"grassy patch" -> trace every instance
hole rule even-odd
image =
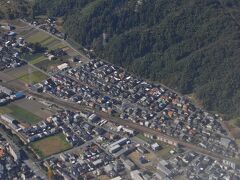
[[[10,115],[11,115],[15,118],[22,123],[23,123],[27,124],[32,125],[37,123],[42,119],[31,112],[27,111],[27,110],[15,105],[11,105],[8,107],[11,112],[10,111]]]
[[[27,54],[22,54],[21,57],[22,58],[27,61],[32,61],[30,60],[36,59],[42,56],[42,54],[40,53],[33,54],[29,53]]]
[[[83,17],[84,18],[88,18],[86,17],[90,16],[91,12],[99,5],[104,1],[100,0],[97,0],[95,1],[94,1],[90,3],[81,10],[83,11],[80,12]]]
[[[65,139],[65,137],[63,133],[59,133],[59,134],[53,136],[47,137],[38,141],[31,143],[31,146],[38,155],[42,158],[44,158],[50,156],[50,155],[58,153],[66,150],[71,148],[72,147]]]
[[[31,29],[23,30],[22,30],[18,33],[19,35],[24,37],[28,34],[32,32],[32,27]]]
[[[203,107],[203,102],[196,97],[196,94],[192,93],[193,94],[189,94],[188,96],[191,101],[199,107]]]
[[[0,114],[7,114],[12,112],[8,107],[4,106],[3,106],[1,107],[0,108]]]
[[[237,118],[234,118],[228,121],[225,121],[226,126],[228,129],[230,133],[238,142],[237,142],[239,146],[240,144],[240,117],[235,117]]]
[[[69,47],[63,43],[57,43],[55,44],[50,47],[49,46],[49,50],[52,50],[57,49],[59,49],[57,48],[62,49]]]
[[[55,68],[56,68],[56,66],[61,64],[65,62],[68,62],[60,59],[56,59],[58,60],[50,60],[52,61],[48,60],[45,60],[40,62],[36,64],[35,65],[39,68],[43,70],[48,72]]]
[[[142,140],[146,142],[150,142],[152,140],[148,138],[143,135],[144,134],[139,133],[139,134],[136,135],[138,136],[135,136]]]
[[[240,128],[240,117],[236,117],[238,118],[234,118],[229,121],[230,125],[231,123],[232,125],[237,127]]]
[[[240,147],[240,139],[237,139],[236,142],[239,147]]]
[[[42,61],[46,60],[46,56],[45,58],[44,55],[40,55],[42,56],[39,56],[35,58],[32,59],[32,61],[31,59],[29,63],[34,65],[35,64],[36,64]]]
[[[34,33],[28,37],[27,36],[27,41],[30,42],[34,43],[38,42],[39,43],[43,46],[46,47],[51,50],[51,49],[55,49],[52,47],[57,46],[59,45],[57,44],[61,44],[58,46],[62,46],[61,43],[62,45],[61,41],[60,41],[54,37],[51,36],[46,33],[40,31],[36,31],[38,32]]]
[[[43,42],[48,39],[50,38],[50,34],[49,36],[48,34],[41,31],[39,31],[35,33],[27,38],[27,41],[33,43],[39,42],[39,43]]]
[[[171,149],[172,151],[173,147],[167,144],[158,142],[158,144],[163,148],[157,152],[156,153],[157,156],[163,159],[167,159],[171,156],[170,151]]]
[[[42,45],[49,48],[56,44],[59,44],[61,42],[53,37],[50,37],[47,41],[43,42]]]
[[[169,153],[171,149],[172,151],[173,147],[173,146],[170,145],[165,143],[158,140],[153,140],[144,136],[143,134],[138,134],[136,137],[150,144],[155,143],[153,142],[157,142],[160,146],[162,148],[158,151],[156,151],[156,155],[161,158],[164,159],[165,159],[169,158],[171,154]]]
[[[29,83],[35,84],[40,82],[47,78],[47,76],[41,72],[39,71],[35,71],[30,74],[28,74],[28,73],[24,75],[21,77],[20,76],[20,80],[25,81],[23,82],[28,83],[31,84]]]

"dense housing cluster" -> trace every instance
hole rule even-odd
[[[76,68],[71,68],[66,71],[58,73],[51,78],[42,83],[43,88],[43,92],[48,92],[67,101],[72,101],[80,104],[84,104],[104,112],[120,114],[120,118],[154,129],[158,130],[170,136],[175,137],[187,142],[193,143],[210,150],[233,158],[238,152],[236,144],[230,139],[227,136],[226,130],[221,126],[221,117],[209,113],[193,105],[187,98],[176,93],[160,85],[150,83],[133,76],[125,71],[121,68],[112,65],[99,60],[93,60],[88,63]]]
[[[12,31],[9,31],[9,32],[1,36],[0,37],[0,71],[2,71],[6,69],[19,67],[25,64],[27,64],[26,63],[20,60],[19,57],[19,52],[15,49],[18,48],[25,46],[24,42],[22,38],[17,39],[16,37],[16,33]]]
[[[9,142],[4,138],[0,134],[0,179],[29,179],[33,178],[37,179],[41,177],[36,176],[29,166],[20,158],[21,154],[21,151],[14,145]]]
[[[223,126],[221,117],[216,114],[209,113],[197,107],[187,98],[164,86],[146,81],[127,72],[122,68],[98,59],[85,59],[81,56],[75,56],[60,65],[56,65],[58,71],[46,71],[41,67],[36,66],[29,61],[30,65],[49,76],[45,81],[39,80],[37,84],[30,86],[28,93],[35,97],[28,96],[27,103],[34,104],[44,113],[51,110],[50,116],[34,121],[30,118],[28,125],[23,119],[27,119],[30,113],[20,109],[21,118],[15,119],[16,114],[7,112],[1,115],[1,124],[18,136],[24,145],[21,150],[33,152],[40,161],[32,162],[30,157],[27,161],[20,155],[20,151],[5,143],[0,150],[0,156],[5,157],[6,152],[12,156],[0,162],[0,175],[11,179],[20,177],[24,179],[39,178],[34,174],[42,170],[43,165],[47,168],[49,176],[53,175],[58,179],[76,179],[80,177],[119,180],[123,179],[146,180],[154,179],[158,180],[179,178],[186,179],[238,179],[240,173],[238,165],[233,160],[240,155],[235,141],[231,139]],[[20,50],[35,53],[33,49],[41,48],[40,54],[52,63],[60,57],[65,56],[66,52],[62,48],[57,48],[44,53],[46,49],[38,43],[28,45],[23,38],[16,38],[15,32],[10,32],[3,39],[1,52],[6,55],[8,51],[14,58],[8,59],[10,63],[3,68],[16,68],[21,65],[15,62],[21,54]],[[5,105],[9,102],[25,97],[23,93],[14,93],[8,88],[0,86],[1,97],[0,105]],[[55,29],[55,19],[49,18],[46,24],[38,26],[37,22],[32,24],[31,27],[46,31],[51,34],[63,38],[63,34]],[[39,173],[42,179],[46,178],[43,174]],[[36,105],[41,102],[44,106]],[[45,109],[45,104],[50,107]]]
[[[215,160],[210,157],[195,153],[196,152],[186,151],[182,152],[178,149],[178,153],[174,155],[170,158],[166,160],[161,160],[157,165],[157,169],[164,173],[167,177],[174,177],[178,175],[184,175],[190,179],[238,179],[237,175],[234,171],[235,167],[233,164],[223,163],[219,163],[221,162]]]
[[[62,111],[50,117],[49,117],[44,121],[42,121],[37,124],[24,129],[23,130],[22,132],[28,142],[31,142],[36,141],[45,137],[61,132],[65,135],[66,139],[66,141],[70,143],[73,146],[77,146],[81,145],[85,142],[92,140],[94,136],[100,135],[105,132],[105,131],[101,129],[97,129],[92,125],[84,121],[84,117],[87,117],[82,113],[75,112],[69,111]]]
[[[16,92],[12,91],[12,90],[0,85],[0,106],[6,105],[7,104],[11,102],[25,97],[25,95],[21,92]]]

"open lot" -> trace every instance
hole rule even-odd
[[[21,21],[18,19],[9,20],[8,18],[8,20],[4,19],[1,19],[0,22],[2,24],[13,24],[19,29],[26,27],[26,24]]]
[[[0,107],[0,113],[3,114],[9,114],[19,121],[19,122],[27,126],[35,124],[40,121],[41,121],[41,119],[40,117],[25,109],[17,105],[13,104],[9,104],[9,105],[2,107]]]
[[[2,72],[0,72],[0,79],[2,80],[2,84],[1,82],[0,85],[2,85],[16,91],[24,91],[28,88],[26,87],[24,82],[19,80],[19,78],[17,78],[9,74]]]
[[[157,140],[153,141],[153,140],[148,138],[143,135],[144,134],[139,133],[136,137],[150,144],[154,143],[152,142],[156,142],[160,145],[161,149],[160,150],[155,152],[157,157],[162,159],[166,159],[170,157],[171,156],[170,151],[171,150],[173,149],[173,146],[170,145],[159,141],[155,141]]]
[[[41,119],[45,119],[50,116],[54,113],[56,113],[51,111],[53,111],[52,108],[50,112],[50,109],[48,107],[37,101],[33,100],[29,100],[25,98],[26,99],[22,99],[14,102],[14,104],[28,110],[29,111],[33,113],[37,116],[41,118]]]
[[[47,76],[41,72],[28,65],[24,65],[26,66],[22,66],[22,67],[9,70],[8,70],[4,72],[5,76],[7,76],[10,78],[2,78],[2,80],[11,81],[15,81],[20,80],[26,83],[36,83],[40,82],[45,79],[47,78]]]
[[[59,59],[55,60],[51,60],[53,61],[48,60],[44,60],[40,62],[35,64],[35,66],[36,66],[41,69],[48,72],[51,71],[57,67],[55,66],[57,66],[63,63],[68,62],[67,60]]]
[[[139,133],[139,135],[138,133],[136,137],[146,142],[150,142],[152,140],[146,137],[141,133]]]
[[[158,143],[162,148],[157,152],[156,153],[157,157],[161,158],[162,159],[167,159],[171,156],[170,151],[171,150],[173,149],[173,146],[163,143],[159,142]]]
[[[7,70],[4,72],[6,77],[8,74],[9,78],[5,81],[14,81],[12,82],[19,80],[25,83],[36,83],[40,82],[45,79],[47,78],[47,76],[41,72],[32,67],[28,65],[24,65],[24,66],[17,68],[9,70]],[[2,80],[4,80],[6,79],[2,78]]]
[[[38,30],[33,30],[31,31],[25,30],[19,33],[19,34],[24,37],[27,41],[28,42],[35,43],[39,43],[43,46],[48,48],[49,50],[53,50],[53,49],[65,47],[67,45],[64,45],[61,41],[46,33]]]
[[[4,106],[3,106],[1,107],[0,108],[0,116],[2,114],[6,114],[11,113],[11,110],[8,108]]]
[[[35,57],[30,60],[29,63],[34,65],[35,64],[36,64],[47,59],[44,55],[40,55],[40,56]]]
[[[20,76],[20,80],[24,81],[25,83],[34,84],[38,83],[42,81],[47,78],[47,76],[41,72],[39,71],[34,71],[32,72],[24,74],[21,78]]]
[[[36,32],[32,34],[28,37],[27,38],[26,40],[29,42],[34,43],[38,42],[40,43],[45,41],[51,38],[51,36],[46,33],[45,33],[41,31],[33,31]]]
[[[109,180],[109,177],[106,175],[102,175],[96,178],[98,180]]]
[[[10,106],[9,104],[9,110],[10,108],[11,112],[10,114],[19,121],[25,124],[31,124],[29,125],[35,124],[41,120],[42,119],[31,112],[16,105],[11,104]]]
[[[232,136],[232,137],[236,139],[236,142],[240,148],[240,117],[236,117],[238,118],[234,118],[228,121],[226,121],[224,122],[229,131]]]
[[[65,139],[65,137],[63,133],[60,133],[53,136],[48,137],[32,143],[30,145],[38,155],[42,158],[44,158],[49,156],[53,154],[61,152],[71,148],[71,146]]]
[[[55,113],[53,109],[49,109],[48,107],[37,101],[33,100],[29,100],[25,98],[14,102],[5,106],[1,106],[0,109],[0,114],[10,114],[16,118],[19,122],[26,126],[29,126],[35,124],[40,121],[50,116],[54,113]]]
[[[69,47],[65,44],[61,42],[62,43],[58,43],[48,47],[49,50],[52,50],[60,48],[61,49],[66,50],[64,49]]]
[[[12,79],[17,79],[21,77],[22,76],[27,73],[29,68],[30,68],[32,72],[33,70],[33,68],[27,65],[22,66],[17,68],[4,70],[6,71],[3,72],[10,77],[13,77],[10,79],[14,80]]]
[[[150,152],[146,154],[143,155],[137,151],[135,151],[128,155],[128,156],[137,166],[142,167],[146,167],[150,166],[157,161],[157,159],[155,155],[153,154],[155,153]],[[148,163],[142,164],[141,164],[139,159],[142,157],[146,158],[145,159],[149,161]]]

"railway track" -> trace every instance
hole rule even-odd
[[[123,120],[117,117],[113,117],[107,113],[95,111],[94,110],[95,114],[105,119],[110,122],[120,124],[118,125],[123,125],[133,129],[137,130],[138,132],[145,133],[159,137],[161,137],[169,141],[171,141],[181,145],[192,150],[201,154],[204,154],[212,157],[218,160],[228,159],[227,158],[219,154],[214,153],[207,149],[202,148],[198,146],[178,139],[167,135],[157,130],[146,127],[129,121]],[[47,94],[41,94],[33,92],[29,92],[29,94],[38,98],[53,102],[54,103],[62,107],[76,111],[83,111],[81,110],[88,111],[93,111],[91,108],[71,102],[63,100]]]

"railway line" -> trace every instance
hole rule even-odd
[[[131,122],[124,120],[121,119],[117,117],[113,117],[107,113],[95,111],[93,112],[100,117],[105,119],[109,122],[115,123],[117,124],[126,126],[133,129],[137,130],[138,132],[145,133],[159,137],[163,138],[169,141],[171,141],[190,149],[201,154],[204,154],[212,157],[218,160],[228,159],[220,155],[215,153],[210,151],[210,150],[202,148],[198,146],[178,139],[167,135],[157,130],[153,129]],[[76,104],[72,102],[66,101],[47,94],[41,94],[33,92],[29,92],[29,94],[36,97],[44,100],[49,101],[67,109],[69,109],[77,111],[81,111],[83,110],[88,111],[92,111],[94,110],[90,108],[85,106]]]

